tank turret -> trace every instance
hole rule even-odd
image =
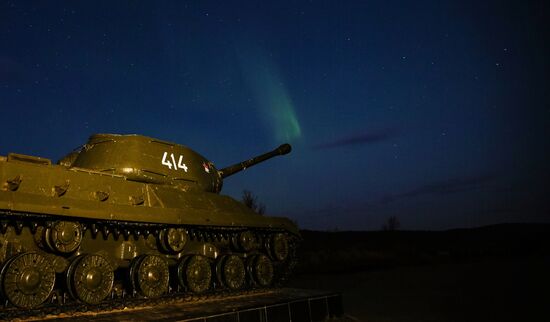
[[[179,186],[185,190],[196,190],[219,193],[222,187],[224,178],[278,155],[288,154],[291,150],[290,144],[284,144],[269,152],[219,170],[215,167],[213,163],[198,153],[183,145],[139,135],[97,134],[90,137],[87,143],[78,151],[73,151],[57,163],[69,167],[89,169],[101,172],[124,176],[128,180],[140,182],[172,185]]]

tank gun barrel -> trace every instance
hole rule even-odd
[[[282,144],[277,148],[269,152],[255,157],[245,161],[241,162],[219,170],[219,175],[223,178],[227,177],[243,170],[247,168],[262,162],[279,155],[283,155],[288,154],[291,150],[290,144]]]

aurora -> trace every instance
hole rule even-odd
[[[240,56],[241,65],[244,77],[255,98],[258,109],[259,116],[270,129],[275,142],[292,142],[301,137],[301,127],[290,95],[279,72],[274,63],[258,50],[252,55]]]

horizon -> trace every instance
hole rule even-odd
[[[359,232],[386,232],[390,233],[395,232],[405,232],[403,233],[412,232],[446,232],[462,230],[475,230],[492,228],[496,227],[511,226],[545,226],[550,227],[550,223],[546,222],[501,222],[503,223],[498,223],[480,226],[468,227],[459,227],[444,229],[427,230],[419,229],[405,229],[399,228],[392,230],[388,230],[381,227],[379,229],[365,230],[341,229],[336,228],[324,230],[320,230],[304,229],[300,227],[300,231],[319,232],[334,233]]]

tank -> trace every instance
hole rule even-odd
[[[256,164],[291,151],[290,145],[284,144],[272,151],[219,170],[211,161],[186,146],[139,135],[96,134],[91,136],[84,146],[68,154],[55,164],[45,158],[12,153],[0,157],[0,288],[3,301],[2,311],[63,307],[107,305],[116,300],[131,301],[135,299],[174,298],[197,294],[223,296],[255,290],[269,289],[284,282],[295,264],[295,251],[300,238],[298,227],[286,218],[259,215],[240,202],[220,193],[224,179]]]

